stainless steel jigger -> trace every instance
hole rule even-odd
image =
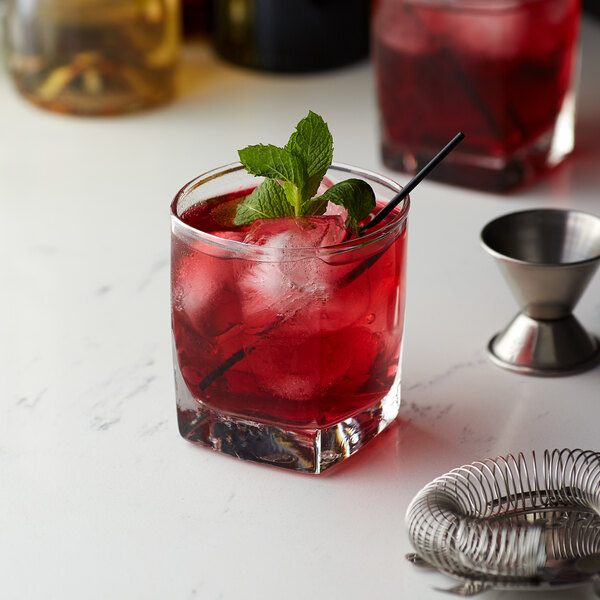
[[[600,359],[600,342],[586,331],[571,313],[600,263],[600,218],[591,214],[572,210],[538,209],[507,214],[488,223],[481,232],[482,245],[494,258],[521,308],[521,310],[505,329],[493,337],[488,344],[488,352],[492,361],[499,366],[519,373],[547,376],[559,376],[583,371],[595,365]]]

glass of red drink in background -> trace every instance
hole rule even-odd
[[[434,156],[437,149],[459,129],[466,134],[465,142],[434,171],[432,178],[469,187],[502,193],[531,181],[562,161],[572,150],[574,142],[575,82],[581,0],[378,0],[373,15],[373,51],[380,111],[383,161],[389,168],[410,172],[416,171]]]
[[[172,202],[172,321],[178,421],[181,435],[188,440],[240,458],[309,473],[319,473],[352,455],[377,435],[397,416],[400,402],[400,372],[405,293],[408,197],[380,225],[358,237],[347,234],[341,215],[263,220],[242,228],[231,225],[236,202],[257,186],[262,179],[248,174],[238,162],[202,175],[184,186]],[[364,179],[373,187],[379,208],[399,192],[402,187],[387,178],[365,170],[334,163],[323,180],[331,184],[350,178]]]

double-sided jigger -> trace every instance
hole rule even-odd
[[[547,376],[558,376],[581,372],[595,365],[600,359],[600,342],[583,328],[572,312],[600,263],[600,218],[591,214],[572,210],[538,209],[516,212],[502,216],[488,223],[481,232],[482,245],[494,258],[521,308],[521,310],[505,329],[493,337],[488,345],[488,353],[493,362],[499,366],[519,373]]]

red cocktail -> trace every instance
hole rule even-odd
[[[382,150],[385,163],[392,168],[412,172],[433,157],[437,148],[458,129],[466,133],[466,140],[457,151],[434,172],[433,177],[458,184],[498,191],[504,191],[523,183],[561,161],[573,148],[574,91],[573,87],[580,9],[580,0],[462,0],[451,2],[440,0],[379,0],[374,16],[374,54],[382,127]]]
[[[346,230],[340,207],[332,207],[322,216],[257,220],[251,226],[235,227],[231,219],[237,204],[257,183],[257,179],[246,173],[241,165],[234,165],[203,175],[183,188],[172,205],[172,314],[179,426],[183,437],[242,458],[309,472],[319,472],[349,456],[380,432],[397,414],[400,397],[400,359],[404,311],[407,200],[378,227],[358,238]],[[396,183],[372,173],[339,165],[331,166],[324,181],[328,185],[351,175],[369,182],[373,188],[380,207],[401,189]]]

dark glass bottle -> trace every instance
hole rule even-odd
[[[597,0],[583,0],[583,8],[585,12],[592,15],[597,18],[600,18],[600,2]]]
[[[359,60],[367,56],[369,47],[369,0],[216,0],[214,8],[214,33],[215,45],[221,56],[237,64],[261,70],[288,72],[315,71],[342,66]]]
[[[192,36],[201,35],[209,33],[211,25],[211,15],[213,0],[182,0],[182,19],[183,25],[182,29],[184,36],[188,37]]]

